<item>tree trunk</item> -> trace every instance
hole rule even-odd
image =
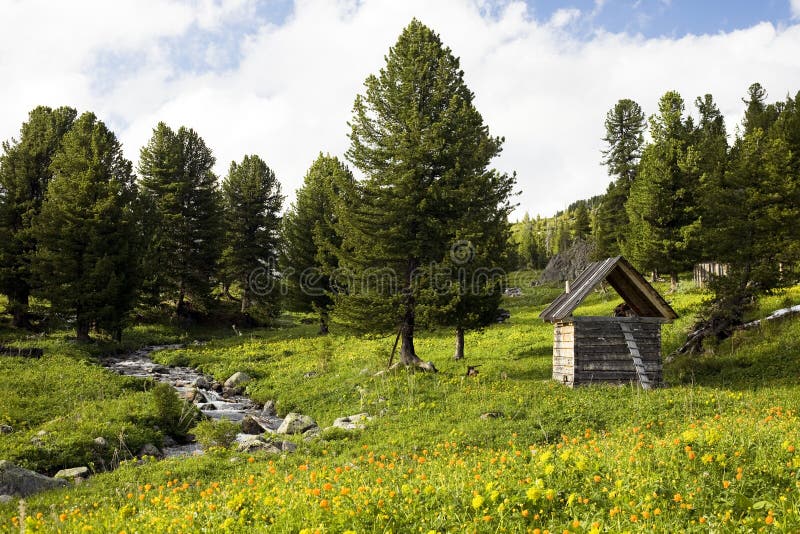
[[[185,293],[182,283],[179,291],[179,295],[176,307],[176,312],[178,316],[182,316],[184,312],[185,300]]]
[[[454,356],[454,360],[464,360],[464,327],[457,327],[456,330],[455,351]]]
[[[90,325],[89,321],[79,319],[76,323],[76,336],[79,343],[87,343],[91,341],[89,333],[90,329]]]
[[[415,353],[413,337],[414,331],[414,311],[412,307],[408,305],[401,330],[400,364],[413,368],[418,368],[426,371],[437,372],[432,362],[426,362],[419,358]]]
[[[240,310],[243,315],[250,306],[250,302],[248,292],[247,281],[245,280],[242,287],[241,308]]]
[[[678,287],[678,273],[676,272],[671,272],[670,275],[670,291],[672,292],[677,291]]]
[[[30,328],[30,324],[28,320],[27,314],[29,306],[29,289],[26,284],[19,284],[24,287],[19,287],[9,295],[8,309],[11,313],[13,317],[12,322],[12,326],[19,328]]]
[[[320,319],[320,324],[319,335],[326,335],[329,333],[328,322],[328,314],[324,311],[320,311],[319,317]]]

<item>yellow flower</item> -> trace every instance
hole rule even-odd
[[[484,501],[484,498],[479,494],[478,494],[473,497],[471,504],[474,509],[477,509],[481,507]]]

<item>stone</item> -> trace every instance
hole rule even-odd
[[[210,403],[206,404],[204,404],[201,408],[202,411],[213,411],[217,410],[216,406],[214,404]]]
[[[364,429],[366,422],[372,419],[368,413],[361,413],[350,416],[339,418],[334,421],[332,426],[346,430],[357,430]]]
[[[0,495],[0,504],[5,504],[11,502],[13,499],[14,498],[10,495]]]
[[[203,376],[199,376],[192,381],[191,385],[196,388],[201,389],[205,389],[207,390],[212,388],[211,383]]]
[[[104,437],[100,436],[101,437],[95,437],[93,441],[94,445],[100,448],[104,448],[108,446],[108,442],[107,441]]]
[[[170,435],[166,434],[165,434],[162,439],[162,443],[163,447],[174,447],[178,445],[178,444]]]
[[[246,434],[251,435],[256,435],[264,433],[264,429],[251,415],[246,415],[243,419],[241,425],[241,431]]]
[[[196,388],[192,388],[184,393],[184,397],[187,402],[194,403],[203,403],[207,402],[206,397]]]
[[[280,444],[280,448],[282,451],[289,452],[295,452],[298,446],[294,443],[289,441],[282,441]]]
[[[0,434],[8,434],[13,433],[13,428],[10,426],[5,424],[1,424],[3,425],[0,425]]]
[[[227,388],[234,388],[242,385],[252,380],[250,376],[243,372],[237,372],[227,379],[223,385]]]
[[[307,431],[314,428],[318,428],[317,424],[311,417],[297,413],[293,412],[287,414],[279,428],[275,432],[279,434],[302,434]]]
[[[501,412],[488,412],[481,414],[480,418],[484,420],[499,418],[503,417],[504,414]]]
[[[238,443],[237,448],[238,452],[252,452],[259,451],[278,454],[282,451],[281,447],[271,442],[265,441],[259,436],[248,436]]]
[[[150,443],[147,443],[141,448],[137,456],[141,457],[146,456],[152,456],[158,458],[163,457],[163,453],[154,445]]]
[[[73,480],[77,478],[85,478],[89,476],[89,469],[85,465],[80,467],[71,468],[67,469],[63,469],[57,472],[53,477],[57,479]]]
[[[222,397],[226,399],[232,397],[243,394],[243,387],[240,386],[234,387],[223,386],[222,391]]]
[[[0,460],[0,495],[15,495],[21,497],[25,497],[42,491],[67,486],[66,481],[48,477],[44,475],[19,467],[8,461]]]
[[[322,430],[318,426],[312,428],[308,430],[303,433],[303,437],[304,441],[311,441],[317,438],[322,435]]]
[[[261,416],[276,416],[277,412],[275,402],[274,400],[268,400],[264,405],[261,412]]]

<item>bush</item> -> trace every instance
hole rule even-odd
[[[228,448],[233,444],[240,429],[239,425],[226,419],[218,420],[205,420],[200,422],[193,430],[197,441],[204,449],[215,447],[221,447]]]
[[[197,411],[191,404],[180,398],[174,388],[168,384],[164,383],[157,383],[152,391],[152,394],[155,405],[155,409],[160,427],[165,432],[176,438],[184,438],[188,430],[197,418]]]

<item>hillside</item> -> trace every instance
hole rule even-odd
[[[800,528],[797,468],[800,343],[800,321],[790,319],[745,332],[693,359],[679,359],[665,370],[670,387],[646,393],[635,387],[593,386],[571,390],[551,381],[551,327],[536,316],[561,288],[529,286],[530,273],[516,273],[523,296],[503,299],[512,319],[467,335],[466,362],[452,362],[453,335],[445,330],[422,333],[416,349],[440,369],[438,374],[400,372],[373,376],[386,366],[393,339],[368,339],[336,333],[322,338],[298,316],[283,316],[280,328],[249,331],[240,336],[208,331],[190,334],[209,338],[208,343],[155,354],[161,364],[190,364],[222,379],[239,370],[256,377],[246,390],[255,401],[275,400],[280,414],[295,410],[310,415],[324,428],[338,417],[367,411],[374,418],[364,431],[330,432],[311,442],[298,440],[298,451],[276,455],[215,450],[195,458],[121,463],[115,471],[97,474],[80,486],[30,497],[25,508],[27,531],[226,532],[281,531],[332,532],[556,531],[587,532],[653,529],[660,531],[756,530],[768,526],[790,531]],[[112,346],[78,347],[53,336],[19,342],[48,349],[38,362],[3,356],[0,419],[20,428],[0,438],[0,456],[47,471],[80,463],[85,442],[101,432],[133,446],[158,437],[152,426],[157,414],[145,384],[113,376],[96,365],[96,356]],[[664,329],[664,351],[679,345],[704,295],[687,285],[668,298],[682,318]],[[128,343],[132,345],[175,340],[176,331],[140,326]],[[619,299],[597,293],[582,306],[583,314],[609,315]],[[764,299],[757,315],[800,301],[800,286],[781,296]],[[19,530],[17,502],[0,505],[0,532]],[[41,430],[47,431],[47,451],[60,451],[55,461],[29,442]],[[466,365],[478,366],[478,376],[465,377]],[[5,330],[2,336],[8,341],[16,332]]]

